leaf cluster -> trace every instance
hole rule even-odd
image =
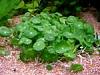
[[[32,13],[48,12],[54,12],[52,13],[56,12],[59,12],[63,14],[63,15],[76,14],[76,13],[81,11],[81,7],[78,1],[76,0],[22,0],[16,9],[18,9],[19,12],[24,12],[28,11]]]
[[[79,12],[81,11],[81,7],[78,0],[41,0],[40,3],[39,8],[42,9],[38,11],[47,12],[59,12],[63,14],[64,15],[68,15],[73,14],[74,15]]]
[[[37,7],[38,7],[41,0],[21,0],[19,4],[16,8],[16,10],[17,8],[20,13],[20,11],[23,12],[27,12],[25,11],[32,12],[36,11]]]
[[[37,16],[32,15],[31,18],[29,13],[25,14],[22,18],[23,19],[22,23],[21,23],[15,27],[15,31],[12,37],[12,43],[18,46],[22,49],[20,56],[21,60],[24,61],[31,61],[38,57],[39,57],[40,61],[47,62],[52,62],[56,61],[60,59],[63,59],[67,61],[75,59],[75,58],[77,54],[78,49],[81,45],[84,48],[86,48],[86,51],[89,52],[94,51],[89,49],[92,49],[94,40],[94,31],[92,26],[82,20],[77,17],[71,16],[67,17],[63,17],[60,13],[52,13],[54,14],[44,13],[43,12],[40,14],[35,15]]]
[[[70,71],[75,73],[80,72],[84,69],[82,65],[80,64],[72,64],[70,67]]]

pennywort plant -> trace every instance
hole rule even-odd
[[[78,51],[80,50],[79,47],[81,46],[86,49],[85,51],[89,53],[92,53],[93,51],[94,35],[94,31],[93,27],[89,24],[85,22],[77,17],[71,16],[67,17],[63,17],[60,13],[53,13],[51,14],[47,13],[43,13],[42,11],[42,13],[35,15],[31,15],[28,13],[26,14],[22,17],[23,21],[14,28],[14,32],[11,40],[12,44],[16,45],[21,48],[20,59],[25,62],[32,61],[36,58],[38,57],[40,61],[44,62],[48,62],[50,63],[59,60],[63,59],[67,61],[75,59],[76,56]]]

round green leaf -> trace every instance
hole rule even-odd
[[[52,47],[48,47],[47,49],[49,53],[55,54],[56,52],[55,48],[51,46]]]
[[[23,31],[22,35],[28,38],[32,38],[36,36],[38,33],[35,29],[31,28],[27,28],[27,29]]]
[[[55,36],[51,34],[45,34],[44,36],[45,40],[50,41],[51,41],[55,40]]]
[[[11,35],[11,33],[12,33],[10,29],[4,26],[1,26],[0,29],[0,36],[2,36],[6,37]]]
[[[16,30],[22,32],[22,31],[27,29],[29,26],[27,25],[24,24],[26,23],[23,23],[16,25]]]
[[[77,22],[77,18],[74,16],[69,16],[67,19],[67,23],[73,23]]]
[[[41,20],[37,17],[33,17],[31,20],[33,24],[40,24]]]
[[[74,27],[79,30],[80,29],[84,29],[84,23],[80,21],[76,21],[78,22],[75,22]]]
[[[44,41],[42,40],[37,40],[34,44],[33,46],[34,50],[39,51],[43,50],[45,47],[46,46]]]
[[[19,44],[24,44],[28,45],[32,43],[32,40],[24,37],[20,39]]]
[[[69,32],[66,31],[65,33],[64,31],[62,35],[66,37],[67,38],[74,38],[75,37],[73,33]]]

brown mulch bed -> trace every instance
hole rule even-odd
[[[78,57],[73,61],[68,63],[64,62],[61,62],[59,61],[53,64],[53,69],[50,71],[46,70],[46,63],[45,65],[41,63],[35,62],[31,62],[26,64],[22,62],[18,59],[20,51],[16,48],[14,48],[10,45],[8,45],[6,40],[5,39],[0,37],[0,45],[5,46],[6,44],[6,48],[10,53],[10,55],[9,56],[1,57],[0,58],[0,75],[100,75],[100,57],[99,55],[95,53],[89,57],[85,56],[87,57],[82,58]],[[92,14],[90,13],[92,12],[84,12],[83,14],[82,12],[82,17],[87,21],[91,23],[94,27],[95,29],[95,33],[96,31],[99,35],[100,33],[100,23],[96,21],[96,20]],[[82,72],[78,73],[73,73],[69,72],[68,67],[73,63],[79,63],[83,65],[84,69]]]

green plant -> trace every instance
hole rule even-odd
[[[19,0],[0,0],[0,26],[4,26],[8,24],[7,21],[7,19],[11,18],[14,14],[15,16],[15,13],[17,13],[14,9],[19,5],[17,4],[21,1]]]
[[[33,61],[34,60],[36,56],[35,51],[31,48],[26,48],[22,50],[20,54],[20,59],[25,62]]]
[[[82,71],[84,69],[82,65],[80,64],[72,64],[70,67],[70,71],[73,72],[77,73],[78,72]]]
[[[39,12],[43,11],[41,12],[59,12],[63,14],[63,15],[67,15],[71,14],[75,15],[77,13],[81,11],[81,7],[78,1],[79,0],[41,0],[39,7],[40,11],[39,9]]]
[[[5,16],[10,12],[11,12],[11,10],[16,8],[16,7],[20,1],[21,0],[0,0],[0,7],[1,5],[0,10],[0,19]]]
[[[53,68],[51,64],[47,64],[46,67],[47,70],[52,70],[52,68]]]
[[[28,11],[32,13],[48,12],[54,12],[52,13],[56,12],[59,12],[63,14],[63,15],[67,15],[71,14],[75,15],[77,13],[81,11],[81,7],[77,0],[22,0],[18,6],[17,9],[20,9],[25,12]]]
[[[10,54],[10,52],[6,50],[5,49],[0,47],[0,56],[6,56]]]
[[[0,29],[0,36],[6,37],[11,35],[12,32],[11,29],[8,28],[4,26],[1,26]]]
[[[86,50],[88,53],[93,46],[94,38],[94,31],[91,25],[90,25],[77,17],[71,16],[67,17],[63,17],[60,13],[56,13],[50,14],[41,12],[43,13],[39,14],[35,15],[37,16],[32,15],[32,16],[28,13],[27,13],[22,17],[23,21],[18,25],[16,25],[13,35],[12,37],[11,35],[12,41],[12,43],[16,44],[18,46],[22,49],[20,57],[22,61],[30,61],[35,59],[33,58],[39,57],[40,60],[44,62],[53,62],[63,58],[68,61],[71,60],[72,60],[76,57],[78,49],[80,46],[84,46],[82,47],[87,49]]]
[[[17,9],[22,9],[24,12],[25,10],[29,12],[33,12],[37,10],[35,9],[39,6],[40,0],[22,0],[16,8]]]

